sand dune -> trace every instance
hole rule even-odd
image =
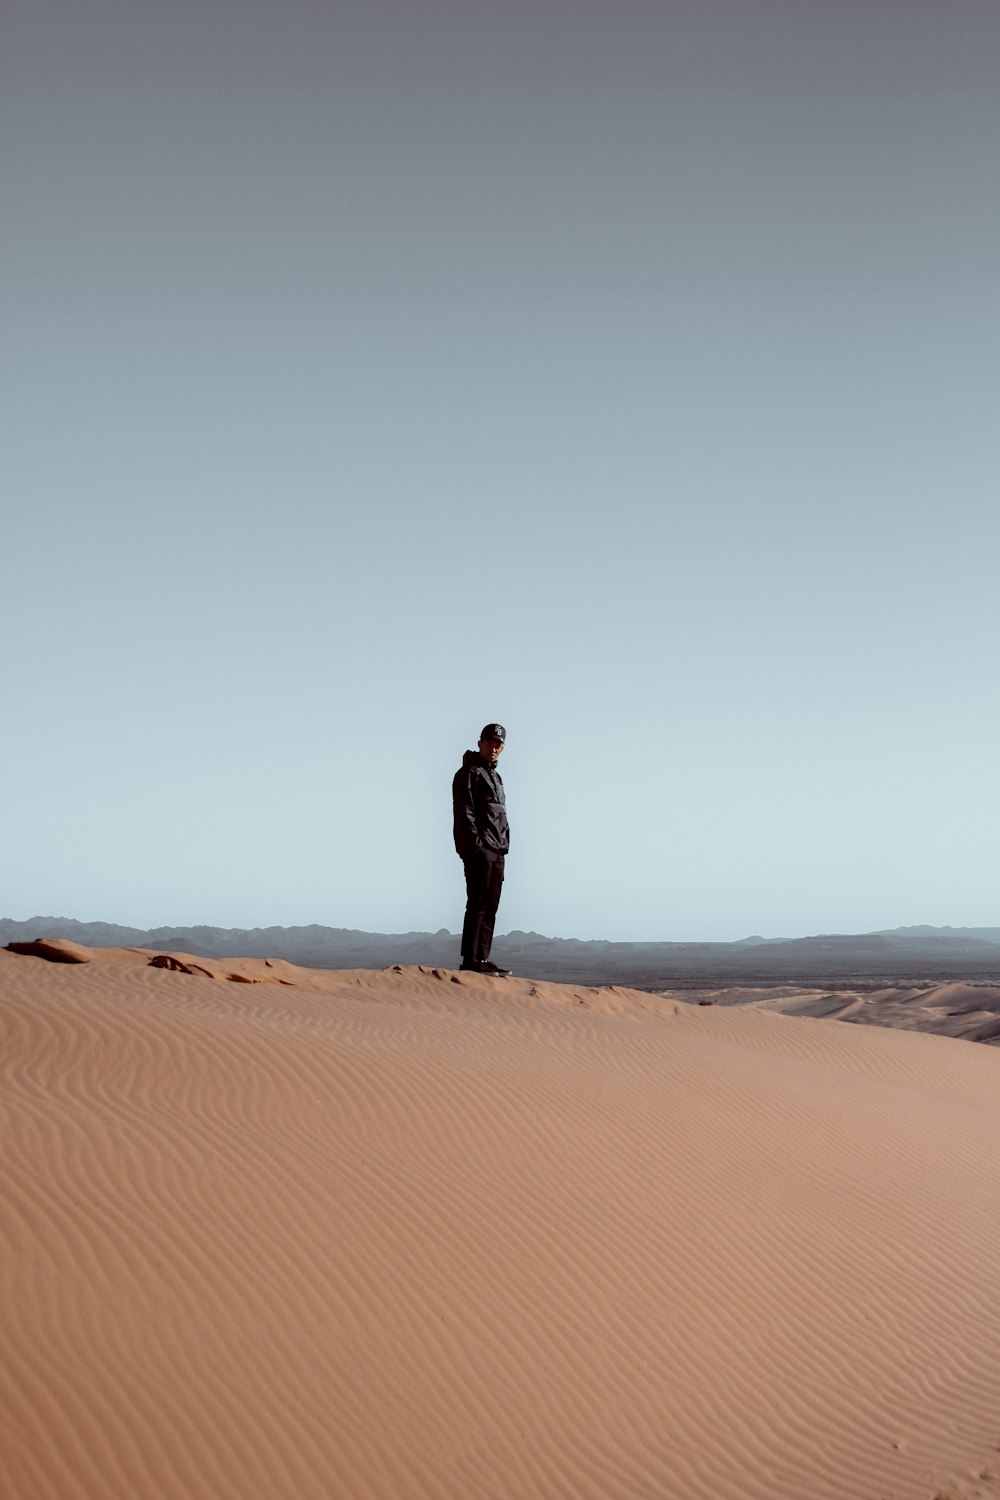
[[[920,1032],[1000,1046],[1000,984],[983,981],[920,982],[885,986],[870,983],[860,987],[839,986],[835,988],[789,984],[762,986],[743,984],[723,987],[656,991],[662,1001],[701,1005],[746,1006],[793,1016],[839,1020],[857,1024]]]
[[[654,996],[424,970],[313,972],[263,960],[162,959],[141,950],[76,950],[74,963],[0,951],[4,1136],[2,1437],[0,1487],[4,1500],[723,1500],[930,1500],[930,1496],[1000,1496],[1000,1051],[937,1038],[732,1007],[697,1008]]]
[[[983,982],[971,983],[953,982],[850,990],[799,989],[783,986],[752,1002],[759,1007],[786,1014],[919,1031],[1000,1046],[1000,985]],[[716,992],[712,998],[730,1004],[735,997],[744,1004],[755,993],[745,988],[737,998],[731,992]]]

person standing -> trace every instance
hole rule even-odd
[[[482,730],[476,751],[468,750],[453,780],[454,842],[463,863],[468,894],[462,936],[462,969],[501,977],[511,972],[488,960],[504,876],[505,857],[509,849],[509,831],[503,783],[496,765],[505,746],[506,730],[500,723],[488,723]]]

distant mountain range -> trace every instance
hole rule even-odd
[[[970,927],[956,928],[949,926],[936,927],[927,925],[916,925],[878,931],[877,935],[893,936],[907,938],[926,937],[939,938],[979,939],[989,942],[1000,943],[1000,927]]]
[[[552,938],[533,932],[514,931],[496,939],[493,955],[523,976],[594,985],[619,984],[648,989],[739,984],[811,983],[856,985],[871,982],[955,979],[1000,981],[1000,927],[954,928],[921,925],[857,935],[828,934],[792,939],[766,939],[756,935],[728,943],[628,942]],[[62,937],[90,947],[137,947],[215,957],[239,956],[280,958],[313,968],[375,968],[397,963],[457,967],[459,938],[448,931],[383,934],[318,925],[240,929],[199,926],[144,929],[52,917],[34,917],[24,922],[0,918],[0,945],[42,937]]]

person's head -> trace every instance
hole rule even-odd
[[[478,746],[480,754],[487,763],[492,765],[496,764],[503,749],[506,737],[506,730],[501,724],[493,722],[484,726],[479,739]]]

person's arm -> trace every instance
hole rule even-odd
[[[457,851],[463,858],[480,848],[479,833],[476,821],[472,787],[472,772],[463,768],[455,777],[453,782],[454,836]]]

